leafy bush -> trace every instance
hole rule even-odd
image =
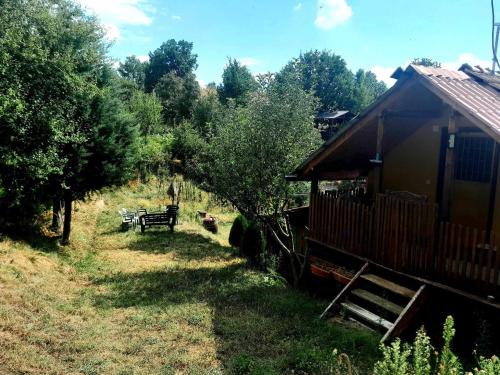
[[[500,375],[500,361],[496,356],[488,359],[481,357],[479,361],[478,366],[473,372],[464,372],[463,367],[459,361],[457,356],[451,351],[451,343],[455,335],[455,331],[453,318],[450,315],[446,320],[444,325],[443,336],[444,343],[440,354],[436,352],[430,343],[430,340],[423,328],[419,330],[413,344],[402,344],[398,338],[387,346],[382,345],[381,348],[383,356],[382,360],[376,363],[374,369],[374,375],[482,375]],[[436,357],[430,356],[434,352]]]
[[[231,228],[229,235],[229,242],[231,246],[236,247],[240,247],[244,234],[249,225],[249,224],[246,218],[242,215],[238,215],[235,219]]]
[[[248,227],[245,231],[240,245],[240,250],[241,254],[249,258],[252,263],[257,264],[260,259],[260,255],[264,252],[265,246],[264,238],[261,229],[255,222],[251,222]]]
[[[173,144],[173,136],[169,134],[165,135],[148,135],[141,138],[136,157],[136,168],[142,181],[146,181],[150,175],[154,175],[158,177],[167,170],[167,162],[170,158]]]

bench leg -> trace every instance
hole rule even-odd
[[[141,233],[144,233],[145,231],[145,225],[142,225],[141,223]]]
[[[173,232],[174,230],[174,225],[172,224],[169,225],[170,229],[170,232]]]

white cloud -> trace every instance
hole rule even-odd
[[[329,30],[345,22],[350,19],[353,13],[351,8],[348,4],[346,0],[318,0],[317,7],[317,13],[315,21],[315,25],[320,29]]]
[[[471,53],[464,53],[460,54],[456,60],[449,62],[444,62],[441,64],[443,68],[453,70],[459,70],[460,66],[466,63],[474,67],[474,66],[478,65],[484,68],[491,68],[492,62],[487,60],[483,60],[477,57]]]
[[[171,18],[175,20],[181,20],[182,18],[181,16],[177,15],[172,15]]]
[[[149,55],[140,55],[135,57],[137,58],[137,59],[142,62],[146,62],[149,61]]]
[[[150,25],[153,19],[147,14],[156,12],[154,8],[145,0],[78,0],[82,7],[94,14],[100,19],[107,33],[108,38],[112,40],[116,39],[120,37],[120,27],[127,25]]]
[[[384,67],[377,65],[373,65],[369,70],[374,73],[377,77],[378,80],[381,80],[386,83],[387,86],[390,87],[397,81],[390,77],[394,72],[397,68],[393,67]]]
[[[120,38],[121,34],[119,28],[114,24],[108,23],[110,24],[104,24],[102,25],[105,32],[106,32],[106,36],[108,40],[113,41],[114,41]]]
[[[243,57],[237,59],[240,64],[244,66],[252,66],[260,64],[258,63],[260,62],[256,59],[251,57]]]
[[[302,3],[300,2],[296,4],[293,8],[294,11],[297,12],[301,10],[302,8]]]

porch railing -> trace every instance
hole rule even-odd
[[[500,238],[493,233],[437,220],[438,208],[436,204],[405,200],[385,195],[379,194],[371,206],[332,197],[319,192],[311,197],[309,216],[310,237],[324,244],[341,249],[399,271],[466,288],[492,292],[500,290],[500,254],[498,250],[500,243]]]

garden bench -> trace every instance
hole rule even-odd
[[[157,225],[166,225],[170,227],[170,231],[174,231],[174,227],[177,223],[177,214],[179,207],[176,205],[168,205],[165,212],[153,213],[147,213],[141,216],[140,217],[141,232],[145,232],[145,228]]]
[[[122,229],[128,229],[129,226],[135,227],[135,214],[130,212],[125,208],[120,208],[119,212],[122,218],[122,224],[121,222]]]

